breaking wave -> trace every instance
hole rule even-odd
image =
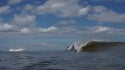
[[[100,41],[91,41],[87,42],[79,43],[75,42],[66,49],[67,50],[80,52],[81,51],[103,51],[108,49],[112,49],[110,48],[114,47],[120,46],[119,47],[123,46],[121,47],[125,46],[125,42],[114,42]]]
[[[69,46],[68,46],[66,50],[75,51],[80,51],[81,47],[84,46],[88,43],[90,42],[86,42],[76,41],[74,43]]]

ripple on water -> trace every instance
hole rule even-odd
[[[50,61],[44,60],[46,61],[43,61],[33,64],[26,66],[24,66],[23,70],[36,70],[43,69],[48,66],[52,64],[54,62]]]

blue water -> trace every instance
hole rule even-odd
[[[78,52],[62,51],[47,51],[31,52],[0,52],[0,70],[125,70],[125,52],[123,48],[118,48],[119,47],[112,49],[112,50],[100,52]]]

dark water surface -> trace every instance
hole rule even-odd
[[[61,51],[49,51],[33,52],[0,52],[0,70],[125,70],[125,48],[118,48],[118,47],[111,50],[103,52],[77,52]]]

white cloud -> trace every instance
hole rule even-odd
[[[8,3],[8,4],[12,4],[11,5],[19,3],[23,1],[24,0],[9,0]]]
[[[13,19],[10,23],[2,23],[2,22],[1,20],[0,27],[0,31],[3,32],[15,32],[26,33],[30,33],[30,29],[29,28],[35,29],[35,24],[34,26],[36,17],[35,15],[21,14],[19,15],[15,15]]]
[[[20,15],[15,15],[12,23],[16,25],[20,25],[25,26],[32,24],[35,22],[36,16],[34,15],[22,14]]]
[[[56,27],[60,28],[59,29],[59,31],[57,33],[64,35],[65,34],[69,34],[73,35],[78,34],[87,34],[88,32],[85,26],[79,26],[80,23],[75,22],[77,21],[71,20],[67,20],[69,21],[61,21],[56,24]]]
[[[24,8],[24,10],[29,11],[33,9],[34,7],[32,5],[28,4],[26,4]]]
[[[72,20],[67,20],[69,21],[61,21],[56,24],[56,26],[61,27],[73,26],[73,25],[77,24],[76,21]]]
[[[101,22],[125,22],[125,14],[121,14],[113,11],[114,10],[107,9],[106,7],[100,6],[94,6],[93,8],[92,6],[91,12],[94,12],[88,16],[90,19],[95,20]]]
[[[87,12],[88,11],[88,7],[86,7],[84,8],[79,5],[77,0],[49,0],[43,5],[41,5],[36,8],[33,12],[39,15],[51,13],[55,13],[53,14],[63,17],[71,17],[85,15]]]
[[[72,34],[76,34],[80,31],[79,28],[74,27],[70,26],[68,27],[63,27],[62,26],[61,31],[58,32],[63,34],[64,33]]]
[[[56,27],[52,26],[48,28],[41,28],[39,29],[41,33],[42,32],[54,32],[60,30]]]
[[[86,15],[90,9],[89,7],[84,7],[86,8],[81,8],[79,11],[79,15]]]
[[[9,31],[14,28],[14,25],[11,25],[7,23],[3,23],[5,24],[0,24],[0,31]]]
[[[23,28],[19,31],[22,33],[30,33],[30,29],[28,28]]]
[[[105,32],[110,30],[110,27],[104,27],[100,26],[96,28],[94,32],[97,33]]]
[[[88,29],[89,33],[94,34],[92,33],[97,34],[101,34],[110,35],[108,34],[113,35],[124,35],[125,33],[125,29],[114,28],[102,26],[96,26],[92,27]]]
[[[1,6],[0,9],[0,14],[7,13],[9,12],[11,7],[8,5],[6,6]]]

